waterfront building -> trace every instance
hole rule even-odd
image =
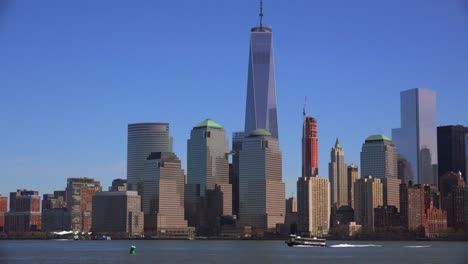
[[[230,182],[232,186],[232,205],[233,215],[239,216],[239,159],[239,153],[242,149],[242,143],[244,136],[244,132],[233,132],[232,135],[232,176]]]
[[[303,113],[304,119],[303,124],[302,147],[302,177],[310,177],[318,175],[318,140],[317,123],[315,118],[310,116],[306,116],[305,107]]]
[[[468,127],[463,126],[459,125],[454,126],[439,126],[437,129],[437,139],[438,161],[438,174],[440,178],[443,175],[448,172],[461,172],[463,178],[466,183],[467,163],[468,154],[466,147],[468,143],[466,140],[468,137]]]
[[[350,205],[353,209],[354,207],[354,185],[355,181],[359,178],[358,169],[357,165],[353,164],[352,164],[350,165],[349,165],[347,170],[348,182],[348,192],[347,190],[348,196],[348,205]]]
[[[70,227],[70,215],[67,209],[66,197],[67,199],[66,191],[56,191],[52,194],[44,194],[42,201],[41,226],[41,231],[45,232],[58,231],[68,230]]]
[[[286,231],[281,233],[290,234],[295,234],[297,231],[298,212],[297,203],[297,198],[295,197],[291,197],[287,199],[286,200],[286,210],[285,223]]]
[[[337,138],[334,146],[331,151],[331,159],[329,165],[329,175],[331,190],[331,202],[333,207],[338,208],[344,205],[348,205],[348,181],[347,166],[344,160],[344,151],[339,142],[338,138]]]
[[[328,234],[330,227],[331,208],[330,183],[328,179],[320,178],[318,175],[313,177],[300,177],[297,182],[298,202],[298,233],[307,236],[325,236]]]
[[[272,28],[263,26],[263,14],[261,5],[260,16],[260,26],[251,28],[250,39],[250,46],[248,68],[247,97],[246,102],[245,124],[244,135],[249,135],[255,130],[259,128],[265,129],[271,133],[273,138],[278,139],[277,103],[276,94],[275,68],[272,41],[273,37]]]
[[[240,227],[250,226],[259,234],[266,232],[270,233],[275,232],[278,224],[284,224],[285,218],[285,185],[282,180],[282,158],[277,139],[272,136],[269,132],[263,129],[257,129],[244,139],[242,149],[239,154],[240,158],[239,191],[239,199]]]
[[[172,152],[172,146],[173,140],[169,133],[169,123],[136,123],[134,124],[129,124],[128,127],[127,159],[127,178],[128,190],[138,191],[141,192],[142,186],[142,179],[144,172],[144,167],[147,157],[153,152]]]
[[[99,181],[95,181],[94,179],[85,177],[79,178],[68,178],[66,191],[67,197],[66,199],[67,203],[67,209],[70,214],[70,230],[73,231],[89,232],[91,230],[92,218],[92,199],[96,192],[100,192],[102,189]]]
[[[357,180],[354,185],[354,201],[355,205],[354,212],[354,218],[357,223],[367,227],[374,228],[375,217],[374,208],[376,208],[383,205],[383,184],[379,178],[375,178],[371,176],[365,176]]]
[[[143,196],[143,211],[145,215],[145,233],[161,237],[162,236],[180,233],[187,233],[187,222],[184,217],[184,194],[185,176],[179,159],[173,152],[154,152],[148,156],[145,166]]]
[[[376,208],[374,208],[375,219],[374,223],[375,227],[382,228],[400,226],[401,224],[401,218],[399,213],[398,212],[398,208],[394,206],[389,206],[383,205],[385,206],[379,206]]]
[[[15,192],[10,192],[10,209],[8,213],[5,213],[5,224],[4,231],[7,233],[13,232],[24,233],[22,232],[40,231],[41,225],[40,199],[39,192],[31,190],[20,189]]]
[[[5,213],[7,212],[8,202],[8,197],[3,197],[0,193],[0,232],[2,232],[4,231],[5,221]]]
[[[92,231],[96,234],[111,235],[121,237],[127,237],[143,235],[144,219],[143,213],[141,210],[141,198],[136,191],[109,191],[105,192],[99,192],[94,195],[92,201],[92,209],[93,213],[92,220]]]
[[[112,181],[112,185],[109,187],[109,191],[127,191],[128,188],[127,181],[126,179],[122,179],[118,178],[119,179],[115,179]]]
[[[397,156],[395,146],[389,138],[384,135],[370,135],[365,141],[362,147],[361,156],[361,177],[370,175],[381,180],[383,187],[383,205],[399,207],[399,185],[402,181],[398,179]]]
[[[414,185],[410,184],[402,184],[400,187],[401,193],[400,206],[402,223],[411,231],[419,231],[423,228],[427,228],[427,214],[426,209],[429,209],[431,206],[436,209],[440,209],[440,194],[438,191],[437,185],[424,185],[418,184]],[[445,217],[445,223],[446,221],[446,215]]]
[[[354,221],[354,211],[352,207],[348,205],[342,205],[336,212],[336,221],[337,225],[348,225],[352,222]]]
[[[447,212],[447,225],[457,230],[466,227],[465,223],[464,200],[468,193],[465,193],[465,181],[463,180],[462,173],[447,172],[440,180],[440,187],[442,199],[442,209]]]
[[[219,215],[232,215],[232,187],[229,183],[229,165],[228,160],[229,148],[229,144],[223,127],[211,119],[207,119],[193,127],[190,138],[188,141],[187,179],[187,192],[186,196],[187,214],[186,216],[190,226],[195,226],[200,233],[208,235],[216,231],[212,229],[217,225]]]
[[[436,108],[436,96],[435,91],[427,89],[416,88],[400,92],[401,128],[392,129],[392,136],[398,152],[401,156],[409,165],[411,169],[411,174],[406,176],[407,181],[411,180],[415,183],[426,184],[438,184],[437,169],[438,162]]]
[[[447,213],[441,209],[435,208],[431,200],[429,207],[425,211],[425,217],[424,228],[425,236],[429,238],[445,237],[448,235],[447,226]]]

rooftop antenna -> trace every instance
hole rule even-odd
[[[262,30],[263,26],[263,0],[260,0],[260,15],[259,13],[260,19],[260,27]]]
[[[307,96],[305,96],[304,104],[303,111],[303,115],[305,118],[306,114],[306,110],[307,100]]]

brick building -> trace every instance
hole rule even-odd
[[[8,197],[4,197],[0,195],[0,232],[2,232],[4,231],[5,221],[5,214],[7,211],[8,201]]]
[[[83,177],[81,178],[68,178],[66,191],[67,195],[67,208],[70,213],[70,224],[71,222],[70,230],[75,231],[89,232],[91,230],[92,222],[92,199],[96,192],[100,192],[102,190],[100,182],[90,178]]]
[[[447,213],[441,209],[436,209],[431,201],[429,207],[425,211],[425,222],[424,224],[425,236],[430,238],[439,237],[443,237],[447,236]]]
[[[15,192],[10,192],[10,209],[8,213],[5,213],[5,225],[4,230],[6,233],[13,232],[21,232],[40,231],[41,225],[40,200],[39,192],[35,191],[23,190],[18,190]]]

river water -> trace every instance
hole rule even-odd
[[[323,263],[373,263],[383,264],[422,263],[426,264],[437,263],[445,263],[450,264],[461,263],[468,264],[468,242],[421,242],[343,241],[328,241],[329,248],[290,248],[282,241],[120,241],[51,241],[0,241],[0,263],[77,263],[113,263],[224,263],[239,263],[243,264],[252,263],[308,263],[312,264]],[[136,246],[136,255],[130,255],[129,251],[131,245]]]

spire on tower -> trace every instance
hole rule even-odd
[[[260,19],[260,28],[263,28],[263,2],[264,1],[260,0],[260,15],[259,13]]]
[[[303,115],[305,119],[306,114],[306,110],[307,100],[307,96],[305,96],[304,104],[303,111]]]

